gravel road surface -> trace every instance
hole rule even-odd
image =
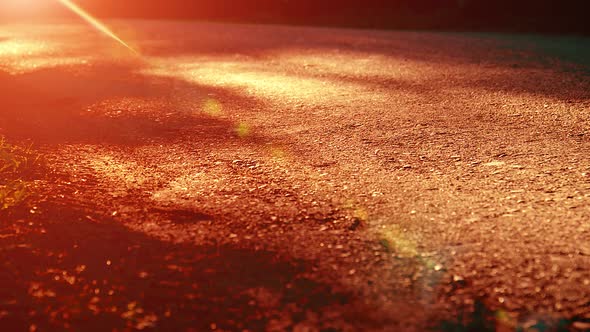
[[[434,331],[590,330],[590,38],[350,30],[275,26],[235,25],[163,21],[113,21],[108,24],[142,55],[136,55],[81,23],[0,24],[0,126],[2,161],[13,169],[0,171],[0,196],[8,202],[0,212],[0,325],[11,331],[125,331],[138,329],[164,331]]]

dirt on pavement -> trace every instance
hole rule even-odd
[[[6,139],[2,144],[1,193],[9,203],[0,212],[0,325],[14,331],[80,330],[295,331],[469,331],[531,329],[560,330],[590,330],[590,84],[588,64],[567,54],[588,54],[589,39],[448,33],[371,31],[172,22],[118,21],[110,23],[142,56],[136,56],[80,24],[0,25],[0,134]]]

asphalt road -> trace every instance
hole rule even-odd
[[[0,25],[0,134],[13,146],[30,146],[28,162],[2,178],[4,192],[18,180],[26,188],[27,198],[0,212],[0,325],[16,331],[92,330],[283,331],[409,331],[430,329],[448,331],[508,331],[520,328],[590,330],[590,56],[589,38],[413,32],[392,32],[176,22],[118,21],[109,23],[119,35],[141,53],[139,57],[80,23]]]

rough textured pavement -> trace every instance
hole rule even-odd
[[[283,331],[407,331],[431,329],[449,331],[590,329],[590,112],[589,39],[579,38],[412,32],[393,32],[168,22],[118,21],[110,25],[143,56],[138,57],[82,24],[0,25],[0,134],[14,147],[30,146],[28,162],[13,173],[1,172],[3,193],[16,184],[26,187],[27,197],[0,212],[0,325],[15,331],[92,330]]]

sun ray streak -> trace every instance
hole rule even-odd
[[[71,1],[69,0],[57,0],[62,4],[69,9],[86,21],[98,30],[116,41],[127,48],[135,54],[139,56],[139,53],[120,38],[106,26],[88,13],[83,9]]]

